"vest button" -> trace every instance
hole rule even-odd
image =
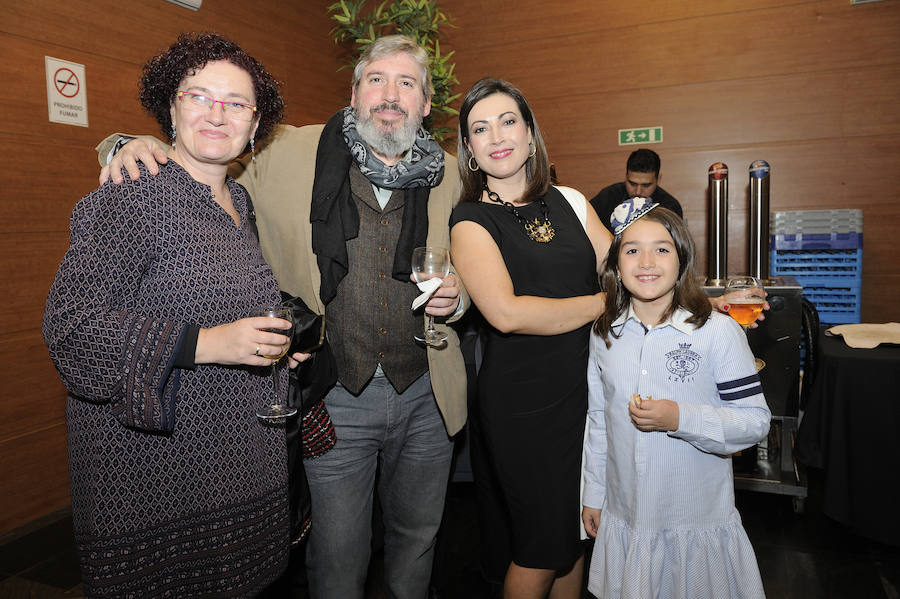
[[[379,333],[382,335],[384,335],[387,333],[387,329],[383,327],[379,329]]]
[[[386,352],[382,351],[378,353],[379,358],[383,358],[385,357],[385,353]]]
[[[380,305],[383,308],[387,307],[388,304],[386,300],[381,300]]]
[[[387,218],[383,218],[380,222],[382,226],[387,226],[388,224],[388,220]]]
[[[381,273],[379,273],[379,278],[380,280],[384,280],[386,278],[386,274],[383,272]]]
[[[385,254],[386,252],[386,247],[384,246],[380,246],[379,249],[380,253]]]

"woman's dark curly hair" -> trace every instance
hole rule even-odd
[[[255,137],[257,141],[263,140],[283,118],[284,104],[279,90],[280,84],[258,61],[233,42],[219,35],[211,33],[182,34],[168,50],[150,60],[144,65],[139,97],[142,105],[159,123],[166,138],[170,137],[172,125],[170,109],[182,81],[204,67],[208,62],[222,60],[227,61],[245,70],[253,81],[259,124]]]

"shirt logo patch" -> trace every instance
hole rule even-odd
[[[678,348],[665,354],[666,358],[666,368],[670,372],[669,381],[686,382],[693,380],[692,377],[700,368],[700,364],[701,356],[690,349],[691,343],[679,343]]]

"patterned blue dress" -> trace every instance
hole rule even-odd
[[[284,428],[263,426],[254,415],[257,408],[273,400],[270,370],[209,365],[186,369],[173,367],[188,324],[209,327],[245,317],[254,306],[279,300],[277,282],[263,258],[248,218],[246,190],[229,178],[227,183],[242,224],[238,226],[214,200],[209,187],[194,180],[171,160],[155,178],[142,171],[141,179],[118,186],[107,183],[81,200],[73,211],[69,246],[51,289],[44,314],[43,333],[52,358],[70,394],[67,400],[68,447],[74,528],[87,597],[252,597],[277,577],[286,565],[288,544],[287,478]]]

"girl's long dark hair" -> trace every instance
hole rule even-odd
[[[657,222],[664,226],[673,239],[679,262],[679,271],[675,285],[672,303],[663,314],[662,321],[669,319],[678,307],[688,310],[692,316],[686,320],[696,328],[703,326],[709,318],[712,309],[708,298],[701,288],[694,268],[695,254],[695,245],[688,229],[683,220],[670,210],[658,206],[639,218]],[[607,292],[605,311],[595,323],[593,328],[594,332],[602,337],[608,348],[611,344],[609,337],[619,338],[611,324],[627,311],[632,298],[631,294],[624,286],[618,276],[619,268],[619,256],[622,240],[622,233],[615,236],[610,247],[601,278],[602,289]]]
[[[485,181],[485,176],[482,170],[473,171],[468,168],[468,162],[472,155],[465,144],[469,140],[468,117],[472,109],[480,100],[497,93],[505,94],[514,100],[524,120],[532,134],[536,154],[526,161],[526,178],[529,183],[521,200],[533,201],[547,194],[551,181],[550,163],[547,152],[538,124],[528,103],[521,91],[512,84],[502,79],[484,78],[474,84],[467,93],[460,107],[458,122],[458,163],[462,184],[461,201],[480,202]]]

